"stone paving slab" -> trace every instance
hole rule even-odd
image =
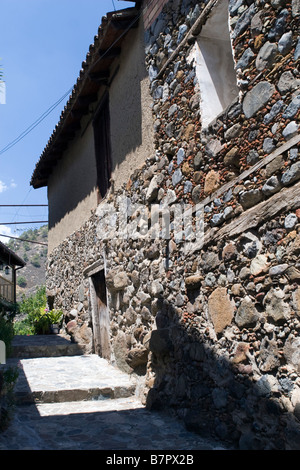
[[[19,358],[27,358],[67,356],[81,355],[83,353],[80,347],[77,343],[72,342],[67,338],[62,335],[16,335],[13,339],[12,345],[13,349],[12,357]]]
[[[101,358],[97,355],[82,355],[80,356],[73,356],[30,358],[22,359],[18,361],[19,375],[15,388],[15,395],[17,403],[42,402],[46,403],[68,401],[77,401],[90,399],[98,397],[109,398],[118,398],[131,396],[135,393],[136,381],[128,375],[108,363],[105,359]],[[12,365],[16,365],[16,359],[7,360],[7,366]]]
[[[187,431],[181,422],[164,413],[146,410],[135,396],[113,400],[95,400],[79,402],[27,405],[18,407],[11,425],[4,433],[0,434],[0,450],[126,450],[227,450],[220,444]]]
[[[183,423],[164,412],[147,410],[136,396],[136,384],[134,379],[96,355],[60,355],[54,351],[62,342],[60,337],[29,337],[17,338],[14,346],[19,348],[17,356],[8,360],[6,366],[18,366],[20,373],[15,389],[16,397],[19,401],[16,406],[12,420],[8,428],[0,434],[0,450],[131,450],[141,451],[150,450],[226,450],[221,444],[210,439],[206,439],[186,430]],[[40,354],[42,350],[50,357],[24,357],[24,355]],[[30,347],[34,348],[35,352],[30,351]],[[63,347],[58,353],[63,353]],[[18,354],[24,358],[18,359]]]

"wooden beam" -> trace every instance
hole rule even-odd
[[[75,136],[75,132],[70,130],[71,131],[67,131],[61,134],[59,137],[60,142],[65,143],[63,142],[68,142],[74,138]]]
[[[117,47],[115,48],[103,49],[99,49],[98,54],[99,54],[101,58],[110,59],[112,59],[118,57],[121,53],[121,48]]]
[[[200,202],[203,206],[210,204],[210,202],[219,197],[240,182],[247,178],[253,173],[264,167],[277,157],[281,155],[292,147],[296,146],[300,141],[300,135],[297,135],[292,138],[279,147],[274,150],[273,152],[262,159],[248,169],[232,180],[225,184],[219,188],[212,194],[208,196]]]
[[[73,119],[80,120],[82,116],[88,113],[88,106],[84,107],[79,108],[81,109],[72,109],[71,111],[71,115]]]
[[[221,240],[223,240],[236,237],[245,232],[257,227],[262,223],[272,219],[284,211],[286,212],[295,210],[300,207],[300,181],[297,184],[283,189],[268,199],[258,204],[247,210],[231,222],[220,228],[215,227],[207,231],[204,235],[203,239],[190,244],[189,254],[202,249],[211,243],[215,243]]]
[[[92,93],[94,94],[91,94],[83,96],[79,96],[78,99],[78,103],[80,107],[85,107],[87,106],[98,99],[98,97],[96,93]]]
[[[109,78],[109,73],[106,71],[98,71],[100,72],[89,73],[89,77],[91,81],[94,81],[98,83],[102,83],[106,84]]]
[[[114,16],[111,21],[115,29],[120,30],[125,30],[129,28],[137,28],[138,24],[138,16],[134,15],[136,16],[118,17],[114,18]]]

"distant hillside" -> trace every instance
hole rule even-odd
[[[35,292],[37,287],[45,284],[45,277],[47,254],[48,228],[46,224],[38,229],[31,229],[24,232],[20,235],[18,240],[12,239],[7,244],[12,250],[26,262],[26,266],[18,271],[17,272],[17,300],[20,300],[23,294],[27,296]]]

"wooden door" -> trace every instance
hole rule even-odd
[[[91,297],[92,317],[95,353],[104,358],[110,360],[111,353],[110,342],[110,325],[109,310],[107,304],[107,299],[105,277],[104,270],[102,270],[90,277],[90,289]]]

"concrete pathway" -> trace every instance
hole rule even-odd
[[[15,389],[17,404],[12,422],[7,430],[0,434],[0,450],[178,450],[210,450],[225,449],[220,443],[203,439],[197,435],[187,431],[182,423],[164,412],[148,411],[135,396],[136,384],[134,379],[95,355],[83,355],[62,337],[16,337],[15,344],[15,357],[8,360],[7,365],[18,365],[20,373]],[[58,343],[61,347],[60,352],[68,355],[56,356]],[[36,357],[31,357],[34,349]],[[22,358],[22,350],[24,355],[31,356]]]

